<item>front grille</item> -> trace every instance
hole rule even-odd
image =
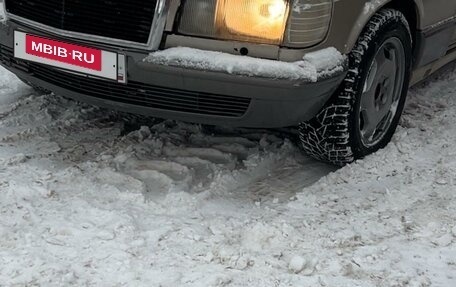
[[[44,65],[24,61],[14,58],[12,49],[8,48],[4,46],[0,46],[0,61],[5,65],[14,67],[32,75],[37,78],[57,86],[92,97],[146,107],[172,111],[193,113],[205,115],[232,117],[240,117],[245,114],[252,99],[239,97],[182,90],[144,84],[139,82],[130,81],[127,85],[98,79],[90,78],[60,71]]]
[[[130,41],[144,44],[148,42],[155,10],[158,0],[6,0],[6,10],[10,13],[33,21],[59,29],[99,36]]]

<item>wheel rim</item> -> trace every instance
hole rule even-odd
[[[378,50],[374,58],[365,81],[360,103],[359,118],[359,129],[362,143],[368,148],[375,146],[384,138],[391,126],[397,114],[402,92],[406,69],[405,50],[401,41],[397,38],[393,37],[386,40]]]

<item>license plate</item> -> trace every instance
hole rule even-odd
[[[98,49],[89,47],[60,41],[16,31],[15,32],[15,45],[14,54],[16,58],[48,65],[65,70],[113,80],[124,83],[126,82],[126,61],[124,55]]]

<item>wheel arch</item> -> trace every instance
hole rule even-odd
[[[418,31],[422,29],[422,18],[424,14],[424,9],[422,0],[379,0],[375,1],[371,0],[372,1],[367,1],[362,12],[359,16],[352,30],[347,47],[351,50],[355,45],[362,32],[372,17],[380,10],[384,8],[390,8],[395,9],[404,14],[409,24],[413,41],[413,48],[414,62],[420,49],[420,43],[418,35]]]

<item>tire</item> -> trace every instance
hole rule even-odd
[[[334,95],[325,106],[312,120],[300,124],[299,129],[300,140],[305,153],[319,160],[342,166],[364,157],[383,148],[389,143],[397,128],[404,106],[410,81],[412,62],[412,39],[410,29],[405,17],[401,12],[391,9],[383,9],[374,15],[365,28],[349,56],[349,69],[346,77]],[[375,126],[372,114],[366,112],[374,109],[378,109],[375,119],[380,118],[383,113],[389,113]],[[392,69],[392,63],[398,64],[397,70]],[[383,81],[382,74],[389,75],[387,80]],[[388,111],[387,105],[391,100],[391,104]],[[388,98],[384,104],[384,97]],[[393,79],[395,84],[390,84]],[[377,85],[373,91],[373,85]]]

